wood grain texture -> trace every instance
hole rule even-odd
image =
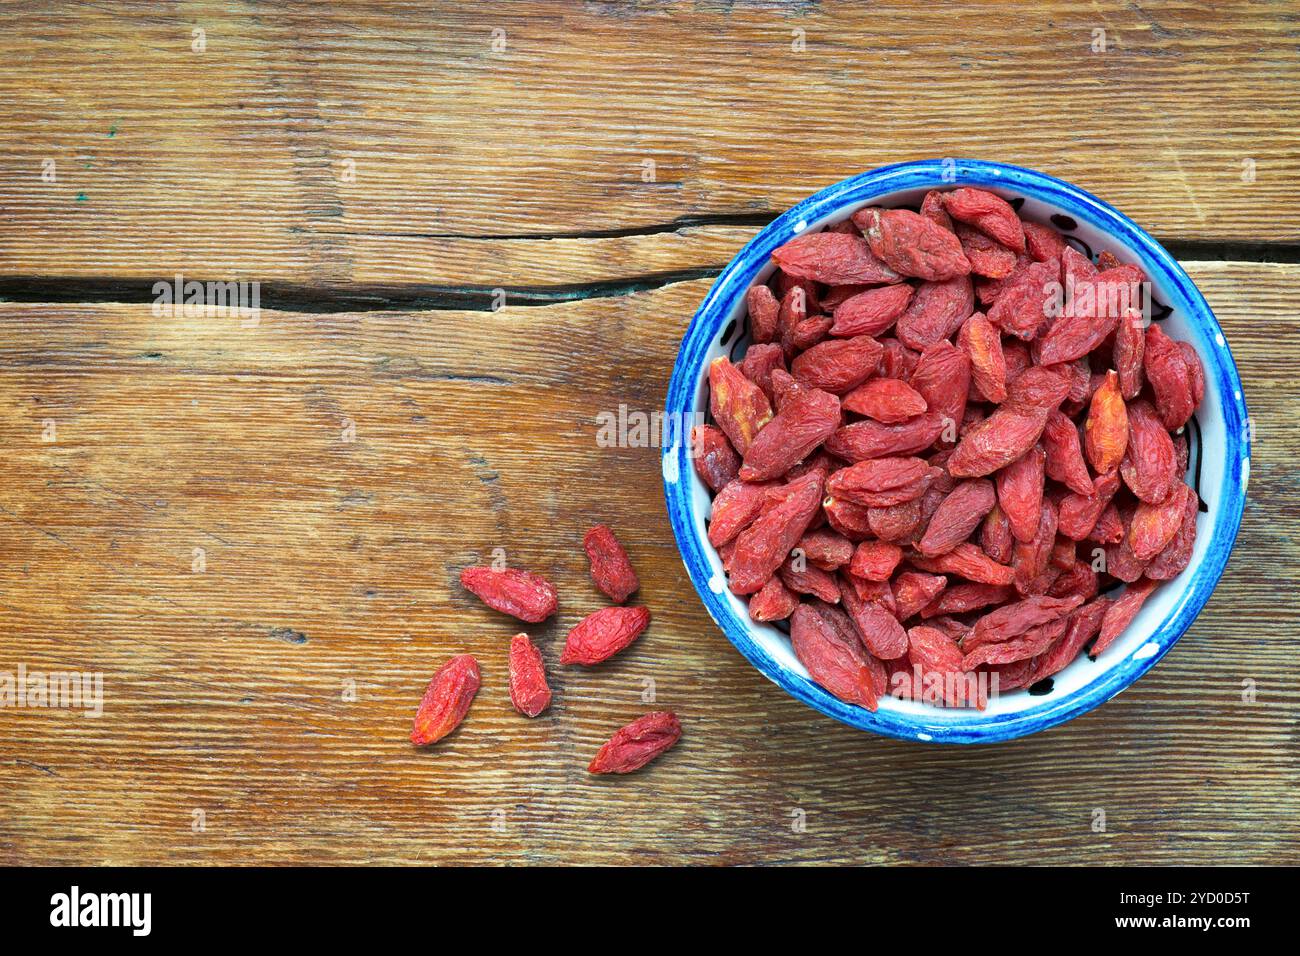
[[[1009,160],[1059,175],[1107,198],[1162,238],[1287,243],[1300,238],[1295,182],[1300,175],[1300,60],[1296,56],[1297,10],[1290,2],[910,3],[571,3],[535,0],[489,7],[408,0],[338,4],[199,1],[177,6],[140,1],[85,4],[5,3],[0,49],[0,277],[242,278],[323,286],[400,283],[500,285],[594,280],[648,271],[641,255],[663,256],[700,237],[639,237],[607,247],[609,259],[582,260],[580,248],[540,237],[659,226],[685,218],[770,214],[847,175],[892,161],[947,155]],[[488,248],[463,237],[501,236],[535,237]]]
[[[810,711],[768,683],[732,649],[693,596],[663,511],[657,451],[597,447],[598,412],[659,409],[678,340],[708,281],[674,283],[653,292],[496,312],[264,313],[255,329],[228,318],[153,317],[147,305],[0,304],[0,556],[0,666],[102,671],[107,703],[98,720],[65,711],[0,709],[0,863],[552,863],[1125,863],[1300,862],[1300,670],[1296,656],[1300,488],[1295,481],[1297,383],[1285,355],[1295,357],[1297,265],[1186,263],[1218,314],[1237,357],[1258,431],[1248,507],[1233,560],[1206,610],[1169,656],[1120,698],[1054,731],[996,747],[947,749],[876,739]],[[458,570],[499,548],[515,563],[552,575],[563,596],[559,618],[532,630],[554,674],[556,705],[535,722],[514,715],[506,697],[506,647],[518,625],[483,608],[455,583]],[[587,578],[580,536],[597,519],[613,525],[629,548],[655,619],[646,635],[617,659],[590,671],[555,664],[566,627],[603,602]],[[462,650],[479,655],[485,683],[465,726],[437,747],[418,752],[405,740],[414,706],[436,664]],[[686,727],[680,747],[635,777],[590,778],[584,766],[611,730],[643,712],[650,679],[658,707],[678,710]],[[1106,811],[1106,833],[1092,832],[1094,810]],[[1258,699],[1242,701],[1245,679],[1257,682]],[[207,569],[193,572],[193,548],[203,548]],[[57,442],[43,442],[45,421],[55,420]]]

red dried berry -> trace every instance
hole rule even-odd
[[[1119,389],[1117,374],[1113,370],[1106,373],[1105,381],[1093,396],[1088,416],[1084,428],[1084,446],[1089,462],[1097,473],[1105,473],[1117,469],[1127,447],[1129,430],[1126,406]]]
[[[801,235],[773,251],[772,257],[785,273],[831,285],[846,284],[872,284],[897,282],[900,276],[879,259],[865,239],[858,235],[828,232]]]
[[[791,617],[791,641],[795,655],[808,671],[813,680],[839,699],[862,706],[872,711],[876,710],[879,695],[872,677],[872,669],[866,650],[857,639],[848,640],[834,624],[812,604],[800,604]]]
[[[861,335],[877,336],[889,329],[906,309],[912,298],[914,291],[912,286],[906,283],[866,289],[848,298],[834,307],[834,320],[829,334],[839,337],[851,337]]]
[[[1100,633],[1091,651],[1091,656],[1097,657],[1118,638],[1133,620],[1158,583],[1152,580],[1143,580],[1129,585],[1119,597],[1107,608],[1100,627]]]
[[[410,738],[413,744],[420,746],[431,744],[444,737],[457,727],[464,718],[480,685],[480,674],[476,660],[472,655],[465,654],[454,657],[440,668],[433,676],[418,707]]]
[[[472,566],[462,570],[460,577],[461,584],[493,609],[530,623],[539,623],[554,614],[558,607],[558,595],[553,585],[539,575],[511,568],[496,569],[486,566]]]
[[[938,281],[968,274],[971,267],[962,251],[959,240],[952,232],[909,210],[883,210],[869,207],[853,214],[853,221],[862,231],[874,255],[894,272],[931,281]]]
[[[971,379],[983,398],[995,404],[1003,402],[1007,396],[1007,368],[1000,335],[996,329],[983,313],[976,312],[965,321],[959,330],[957,344],[966,354],[969,361]]]
[[[604,525],[596,525],[584,537],[584,547],[589,560],[592,579],[598,588],[617,603],[621,603],[639,588],[639,581],[624,549],[610,528]]]
[[[718,492],[737,476],[742,463],[740,457],[720,429],[710,425],[700,425],[691,429],[691,456],[697,474],[711,490]]]
[[[758,591],[774,573],[808,528],[821,503],[823,486],[821,473],[813,472],[786,485],[784,499],[757,519],[738,536],[731,558],[729,582],[732,592],[743,596]]]
[[[799,387],[786,399],[779,403],[779,411],[758,434],[747,451],[739,475],[745,481],[761,481],[781,477],[792,467],[805,459],[835,431],[841,421],[840,402],[836,396],[818,389]],[[774,381],[779,377],[774,373]]]
[[[652,712],[641,717],[617,731],[598,751],[588,766],[588,771],[593,774],[626,774],[641,768],[675,745],[681,736],[682,730],[679,720],[673,712]]]
[[[943,194],[944,207],[953,219],[971,225],[1011,251],[1021,254],[1027,250],[1023,226],[1014,208],[1005,200],[989,191],[967,187],[962,187]]]
[[[709,374],[710,388],[710,412],[737,451],[743,455],[759,431],[772,417],[771,405],[761,388],[748,378],[725,357],[719,357],[710,364]]]
[[[787,588],[779,577],[772,577],[762,588],[751,597],[748,608],[750,616],[756,622],[768,622],[787,619],[799,604],[799,597]]]
[[[552,695],[547,681],[542,656],[526,633],[519,633],[512,638],[509,656],[509,688],[511,701],[516,710],[527,717],[536,717],[550,706]]]
[[[841,405],[844,410],[865,416],[886,424],[896,424],[906,421],[927,411],[927,402],[918,392],[905,382],[889,378],[875,378],[866,382],[843,397]]]
[[[613,656],[636,640],[649,624],[651,612],[643,607],[624,607],[616,606],[602,609],[590,614],[570,630],[560,660],[561,664],[595,665]]]

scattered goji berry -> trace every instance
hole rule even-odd
[[[639,588],[639,581],[624,548],[611,529],[604,525],[596,525],[584,537],[584,548],[588,556],[592,579],[599,589],[617,603],[621,603]]]
[[[522,714],[529,717],[536,717],[550,705],[552,694],[547,682],[543,661],[540,653],[527,634],[519,633],[512,638],[509,656],[509,688],[512,705]]]
[[[472,566],[461,570],[460,579],[463,586],[478,597],[491,608],[529,623],[539,623],[554,614],[558,607],[558,596],[554,587],[540,575],[512,568],[495,569],[488,566]]]
[[[457,727],[464,718],[480,685],[480,674],[476,659],[472,655],[464,654],[452,658],[435,673],[428,686],[417,710],[410,738],[413,744],[421,746],[433,743],[444,737]]]
[[[649,624],[651,612],[643,607],[629,607],[615,606],[601,609],[587,616],[570,630],[560,660],[561,664],[595,665],[613,656],[636,640]]]
[[[675,745],[682,735],[681,723],[673,712],[652,712],[641,717],[617,731],[598,751],[588,766],[588,771],[593,774],[626,774],[641,768]]]

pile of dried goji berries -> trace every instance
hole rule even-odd
[[[708,531],[735,594],[747,597],[754,621],[789,620],[792,647],[813,678],[836,697],[873,709],[886,693],[951,705],[984,705],[989,684],[1001,692],[1033,684],[1063,669],[1089,645],[1094,658],[1121,634],[1157,584],[1187,567],[1195,538],[1198,497],[1184,482],[1189,449],[1183,427],[1204,395],[1203,367],[1188,343],[1173,341],[1142,315],[1144,272],[1104,251],[1095,264],[1050,226],[1021,220],[1008,201],[978,188],[928,193],[919,210],[867,208],[821,232],[802,235],[774,251],[775,275],[746,294],[751,342],[738,365],[720,357],[709,368],[712,422],[692,431],[695,470],[715,494]]]
[[[636,640],[649,624],[650,614],[646,608],[619,606],[639,588],[639,581],[623,546],[608,527],[598,524],[583,539],[594,583],[617,604],[591,613],[569,631],[560,663],[593,666],[610,658]],[[417,745],[433,744],[456,728],[464,718],[481,683],[477,660],[467,653],[453,658],[432,677],[416,714],[410,740]],[[541,576],[518,569],[476,566],[463,569],[460,583],[491,608],[529,623],[543,622],[558,610],[558,595],[554,586]],[[593,758],[587,769],[593,773],[626,773],[640,768],[675,744],[681,734],[680,722],[672,712],[650,712],[615,733]],[[536,717],[550,705],[551,693],[540,652],[525,632],[513,636],[509,652],[509,693],[512,704],[523,716]]]

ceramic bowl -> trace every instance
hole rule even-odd
[[[985,161],[944,159],[898,164],[863,173],[822,190],[773,220],[727,265],[702,302],[683,339],[666,396],[667,421],[690,423],[708,410],[708,363],[720,355],[740,356],[748,342],[744,301],[746,290],[772,273],[771,251],[798,235],[844,219],[865,205],[917,207],[927,190],[969,185],[991,190],[1017,205],[1023,218],[1054,225],[1086,255],[1108,249],[1123,261],[1140,264],[1152,282],[1153,317],[1172,338],[1191,342],[1205,365],[1205,399],[1187,427],[1190,451],[1188,480],[1201,497],[1195,551],[1188,569],[1153,593],[1126,632],[1095,661],[1083,656],[1046,682],[997,696],[984,711],[947,708],[884,697],[875,713],[839,700],[811,680],[782,629],[750,621],[746,602],[728,591],[719,558],[705,537],[711,497],[689,460],[689,427],[676,428],[663,449],[662,465],[668,512],[685,567],[705,607],[734,646],[765,676],[803,703],[852,726],[901,739],[950,743],[978,743],[1008,740],[1052,727],[1098,706],[1134,682],[1168,652],[1205,605],[1228,560],[1244,508],[1250,454],[1246,407],[1238,373],[1219,325],[1199,290],[1169,253],[1127,216],[1076,186],[1029,169]]]

